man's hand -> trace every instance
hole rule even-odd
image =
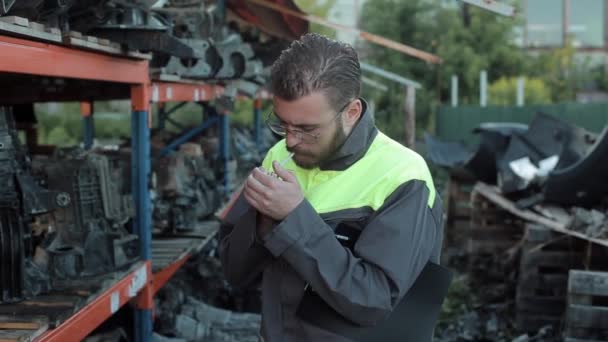
[[[300,204],[304,197],[299,184],[295,176],[281,166],[275,161],[273,164],[274,172],[282,179],[278,179],[267,174],[259,168],[254,169],[246,181],[244,188],[244,195],[249,204],[258,210],[258,212],[271,218],[277,221],[281,221],[287,216]]]

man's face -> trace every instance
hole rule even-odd
[[[288,151],[294,152],[293,160],[299,166],[306,169],[312,169],[330,158],[335,151],[342,145],[347,136],[342,123],[342,117],[335,117],[339,114],[330,105],[326,96],[320,92],[316,92],[293,101],[286,101],[277,97],[273,99],[275,115],[288,129],[286,143]],[[315,135],[316,139],[307,134],[298,137],[292,130],[303,131]]]

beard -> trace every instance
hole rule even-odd
[[[315,154],[304,152],[298,152],[297,149],[291,148],[286,148],[290,152],[295,152],[293,160],[295,164],[304,169],[312,169],[319,166],[332,158],[335,153],[343,144],[347,138],[347,136],[344,131],[343,125],[341,120],[336,120],[337,126],[331,141],[326,148],[322,150],[319,154]],[[305,161],[297,158],[301,156],[306,157]]]

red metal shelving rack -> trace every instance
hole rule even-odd
[[[137,213],[136,222],[137,232],[140,238],[141,261],[125,274],[109,288],[93,296],[91,301],[53,329],[49,330],[37,339],[41,341],[62,341],[79,340],[85,337],[123,305],[136,296],[143,289],[151,286],[151,265],[149,249],[151,233],[147,186],[147,181],[149,174],[149,163],[145,162],[147,156],[145,152],[149,145],[147,138],[149,109],[149,75],[148,60],[112,55],[95,51],[87,51],[59,45],[0,35],[0,79],[11,86],[0,97],[1,102],[7,104],[22,102],[51,101],[91,101],[97,98],[97,90],[102,95],[110,90],[111,96],[99,96],[103,98],[124,97],[131,99],[133,111],[133,132],[139,144],[134,150],[134,164],[136,172],[132,173],[132,181],[136,184],[134,196]],[[136,320],[136,334],[139,340],[145,341],[150,339],[151,331],[151,306],[140,306]],[[66,86],[62,89],[48,92],[48,86],[41,86],[49,78],[63,80],[67,85],[71,82],[85,82],[72,87]],[[20,92],[11,91],[13,84]],[[26,86],[20,88],[20,81]],[[40,89],[35,88],[40,84]]]
[[[184,265],[188,258],[201,249],[213,236],[218,228],[214,228],[195,238],[173,238],[152,240],[152,226],[148,188],[150,169],[150,148],[149,135],[151,126],[150,103],[183,102],[202,102],[212,100],[223,93],[225,87],[203,82],[181,81],[151,81],[148,60],[135,54],[121,56],[62,45],[58,42],[33,41],[26,38],[9,36],[0,34],[0,87],[4,88],[0,96],[0,103],[7,105],[22,103],[71,101],[80,102],[83,119],[92,121],[93,113],[91,102],[118,99],[130,99],[132,107],[133,168],[132,175],[136,213],[136,230],[140,238],[141,261],[125,272],[109,287],[89,298],[89,302],[55,327],[43,333],[34,341],[74,341],[81,340],[128,302],[132,302],[137,309],[135,333],[136,341],[147,341],[151,340],[153,297],[164,284]],[[227,162],[228,158],[229,124],[228,115],[219,115],[218,121],[222,144],[220,156]],[[156,263],[153,257],[155,250],[165,245],[174,250],[174,254]],[[260,131],[260,117],[261,101],[255,101],[254,108],[256,132]],[[92,141],[93,125],[85,125],[85,146]],[[48,86],[48,79],[61,80],[62,86],[57,89]],[[257,96],[260,100],[269,98],[267,91],[261,91]]]

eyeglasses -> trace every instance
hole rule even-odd
[[[349,100],[336,114],[331,120],[324,124],[317,125],[305,128],[295,129],[288,128],[285,123],[280,120],[273,110],[268,113],[265,121],[270,130],[280,136],[285,137],[289,132],[299,140],[304,141],[316,141],[320,136],[320,132],[317,131],[323,127],[328,125],[338,118],[347,108],[351,104],[352,100]]]

